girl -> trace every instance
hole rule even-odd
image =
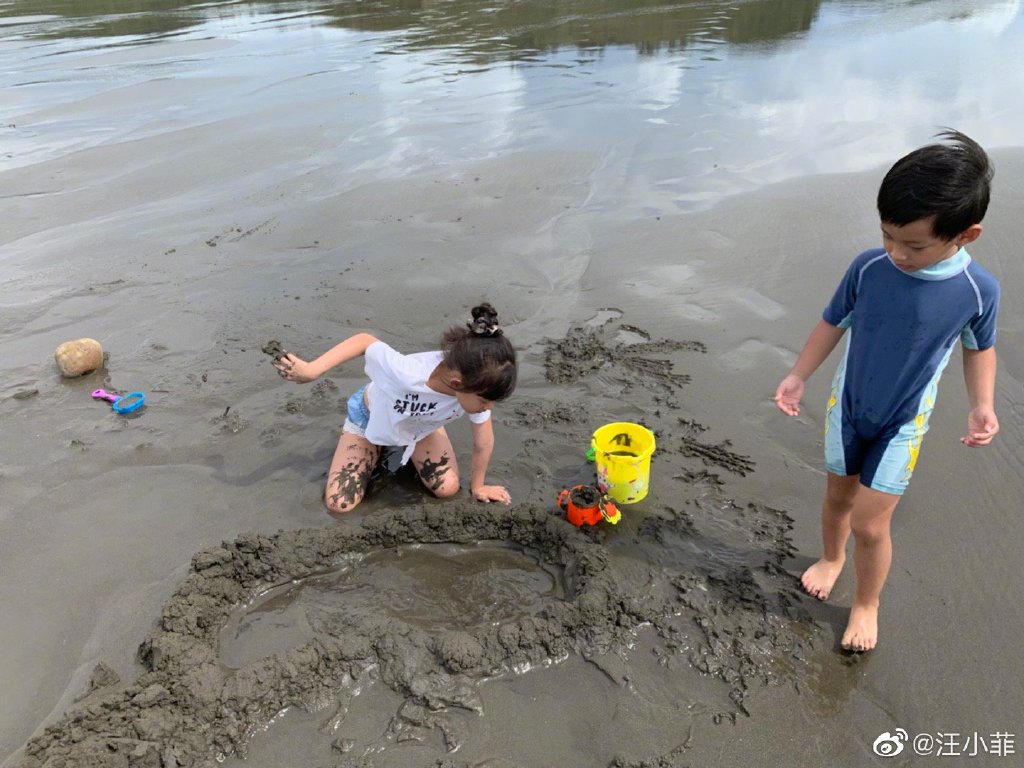
[[[309,363],[287,352],[273,363],[282,378],[299,383],[311,382],[333,367],[365,354],[365,371],[371,380],[348,399],[347,417],[329,471],[323,500],[332,514],[348,512],[361,502],[383,446],[404,446],[403,465],[411,458],[424,485],[438,498],[449,498],[459,491],[458,464],[444,425],[468,412],[472,427],[474,444],[470,472],[470,490],[477,501],[510,503],[510,495],[504,486],[485,485],[485,475],[494,444],[490,410],[493,403],[506,399],[515,389],[517,374],[516,353],[498,323],[496,310],[486,303],[472,309],[472,319],[465,328],[453,326],[443,334],[440,351],[403,355],[371,335],[359,332]]]

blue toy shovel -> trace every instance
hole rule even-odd
[[[145,395],[141,392],[135,392],[124,394],[111,393],[102,389],[98,389],[92,392],[92,398],[101,399],[111,402],[113,411],[122,414],[130,413],[142,407],[145,402]]]

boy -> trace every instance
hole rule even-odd
[[[877,199],[884,248],[865,251],[853,261],[794,365],[775,391],[775,404],[787,415],[797,415],[805,383],[849,329],[844,356],[836,372],[827,409],[825,432],[827,483],[822,509],[823,556],[800,579],[808,594],[826,600],[845,562],[845,544],[851,531],[854,537],[855,595],[841,645],[847,650],[866,651],[876,647],[879,599],[891,562],[890,520],[912,474],[934,402],[938,380],[958,339],[962,342],[964,375],[970,404],[967,433],[960,441],[969,447],[988,445],[1000,428],[994,410],[996,316],[1000,289],[996,278],[972,261],[963,247],[980,237],[993,174],[987,155],[977,143],[959,132],[948,130],[937,135],[944,142],[925,146],[900,159],[885,175]]]

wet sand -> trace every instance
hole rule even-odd
[[[1021,321],[1012,298],[1023,286],[1014,252],[1024,153],[997,152],[998,188],[985,237],[973,251],[1003,280],[999,443],[986,452],[967,451],[956,442],[965,408],[957,365],[951,364],[917,475],[895,521],[896,558],[882,613],[882,645],[871,656],[849,657],[834,650],[850,598],[851,576],[845,573],[828,605],[798,595],[795,577],[816,553],[821,413],[828,374],[814,378],[804,417],[788,421],[771,406],[770,395],[850,254],[873,243],[871,196],[878,173],[806,179],[728,200],[708,212],[625,221],[589,216],[583,203],[584,158],[546,158],[543,173],[526,159],[482,166],[468,179],[447,179],[448,194],[418,205],[435,178],[278,208],[262,230],[252,214],[197,231],[191,221],[151,250],[176,251],[181,261],[151,257],[153,268],[5,309],[23,328],[10,339],[13,372],[2,403],[7,434],[4,484],[11,503],[2,520],[5,572],[4,615],[21,617],[6,630],[4,739],[9,752],[44,722],[54,726],[29,746],[40,761],[69,753],[82,766],[97,744],[75,745],[83,733],[136,735],[116,746],[140,766],[247,752],[249,765],[273,765],[275,754],[298,755],[316,765],[471,765],[610,764],[731,764],[783,760],[792,765],[862,764],[875,737],[886,729],[1012,731],[1023,704],[1014,642],[1022,627],[1014,542],[1019,540]],[[392,481],[341,524],[324,515],[318,498],[344,398],[360,379],[357,367],[305,389],[280,383],[259,348],[272,336],[310,354],[348,332],[368,327],[407,350],[429,347],[435,330],[484,295],[506,312],[508,332],[523,351],[522,386],[496,415],[499,438],[491,475],[511,486],[513,508],[426,501],[413,483]],[[344,554],[418,542],[478,542],[509,542],[545,566],[572,570],[564,598],[544,597],[545,613],[470,631],[418,627],[377,615],[320,620],[314,640],[231,671],[217,661],[216,635],[232,611],[273,584],[309,576]],[[617,419],[643,421],[659,434],[650,496],[616,527],[581,533],[559,519],[553,494],[590,473],[582,454],[595,426]],[[61,381],[39,349],[83,322],[111,353],[107,369],[81,380]],[[147,390],[146,410],[119,418],[87,399],[97,383]],[[74,705],[100,662],[121,680]],[[439,229],[476,208],[451,247],[441,247]],[[107,231],[99,233],[126,263],[139,257]],[[315,225],[321,244],[285,250]],[[410,268],[411,242],[433,251]],[[465,455],[468,431],[455,428],[456,447]],[[357,212],[375,212],[373,233]]]
[[[0,325],[5,351],[0,398],[0,626],[0,758],[5,766],[192,765],[224,756],[234,766],[499,766],[866,765],[882,731],[1021,734],[1022,541],[1024,316],[1020,309],[1024,149],[995,149],[996,185],[984,236],[970,251],[1003,281],[997,409],[1003,430],[993,447],[973,452],[958,444],[966,409],[958,355],[951,361],[914,481],[894,520],[895,560],[884,597],[881,646],[866,657],[837,652],[853,580],[845,572],[827,605],[798,594],[796,576],[818,555],[822,413],[833,360],[811,382],[802,417],[788,420],[770,403],[773,391],[852,256],[879,241],[872,198],[884,168],[770,181],[832,166],[867,168],[905,149],[895,132],[862,159],[849,133],[794,167],[731,138],[741,162],[699,153],[701,174],[672,177],[680,127],[650,120],[607,135],[538,141],[542,109],[503,109],[514,75],[485,79],[479,100],[455,100],[445,123],[403,121],[403,109],[431,111],[441,97],[360,93],[339,79],[277,76],[278,59],[232,55],[237,39],[169,40],[159,46],[93,51],[83,82],[112,62],[157,76],[110,91],[88,89],[73,104],[43,103],[3,130],[12,152],[3,168]],[[343,522],[327,517],[319,498],[347,396],[363,379],[354,364],[307,388],[282,383],[261,350],[271,338],[310,356],[357,330],[371,330],[404,352],[424,350],[483,297],[495,303],[521,355],[520,389],[496,411],[497,448],[489,476],[511,488],[512,508],[429,500],[407,475],[390,480]],[[591,478],[584,454],[594,428],[614,420],[642,421],[658,433],[649,498],[624,510],[620,525],[579,532],[560,519],[556,491]],[[60,380],[51,356],[58,343],[85,335],[103,341],[108,366],[80,380]],[[123,417],[88,396],[97,387],[146,391],[146,409]],[[180,79],[158,77],[168,61],[205,62],[221,55],[226,74]],[[414,580],[440,601],[403,604],[388,590]],[[416,59],[387,82],[415,83],[430,67]],[[466,472],[470,429],[462,422],[451,430]],[[95,128],[64,147],[73,120]],[[1011,765],[1013,758],[980,757],[970,765]],[[40,53],[32,66],[45,74],[53,59]],[[481,121],[475,107],[490,107],[500,119]],[[0,96],[16,107],[22,90]]]

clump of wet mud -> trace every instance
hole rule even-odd
[[[604,547],[546,508],[528,506],[499,510],[463,501],[394,511],[364,519],[359,526],[285,532],[270,536],[250,534],[194,555],[191,572],[163,608],[158,627],[141,646],[139,657],[146,671],[133,683],[111,693],[101,689],[29,743],[22,768],[125,766],[135,768],[205,765],[224,755],[244,753],[251,735],[289,706],[318,710],[328,705],[348,683],[374,668],[379,679],[408,700],[392,728],[437,728],[449,750],[460,746],[459,732],[442,714],[449,708],[481,711],[476,680],[575,653],[601,653],[624,646],[637,626],[650,622],[667,641],[666,648],[690,647],[689,663],[730,683],[737,706],[742,709],[743,692],[754,679],[769,682],[777,673],[777,657],[799,652],[803,638],[793,625],[797,619],[777,569],[741,567],[714,572],[674,572],[653,566],[642,573],[619,570]],[[564,568],[564,599],[550,599],[539,614],[473,630],[427,630],[382,613],[369,615],[331,614],[317,622],[315,638],[299,647],[267,656],[233,670],[219,660],[218,635],[233,610],[275,585],[319,572],[348,553],[373,551],[413,543],[475,543],[483,540],[504,541],[533,554],[539,561]],[[780,533],[789,525],[783,513],[753,507],[745,512],[757,522],[751,540],[776,543],[763,552],[773,563],[789,552]],[[686,532],[686,517],[651,518],[636,536],[654,542],[669,529]]]
[[[260,348],[262,352],[272,357],[274,361],[280,361],[287,352],[278,340],[270,340]]]
[[[610,764],[609,768],[683,768],[689,764],[684,761],[687,745],[680,745],[666,754],[652,758],[646,758],[636,761],[628,760],[622,757],[618,757]]]
[[[717,466],[739,476],[745,476],[749,473],[754,471],[756,464],[750,457],[732,451],[732,442],[728,439],[716,444],[700,442],[695,435],[704,432],[707,428],[691,420],[679,419],[684,432],[679,438],[679,450],[684,456],[698,458],[707,466]]]
[[[140,660],[147,671],[123,690],[96,698],[49,727],[27,745],[24,766],[189,766],[243,751],[253,732],[287,707],[321,708],[348,681],[374,666],[382,681],[414,703],[435,712],[448,706],[478,711],[480,705],[471,680],[590,648],[609,647],[640,622],[644,611],[619,590],[607,565],[607,553],[547,509],[524,507],[496,513],[493,507],[455,505],[401,510],[364,520],[360,528],[289,532],[270,536],[252,534],[195,555],[191,572],[163,609],[159,626],[140,648]],[[482,540],[505,541],[532,551],[541,561],[565,568],[566,599],[551,601],[542,614],[472,632],[439,630],[432,633],[384,615],[356,617],[342,615],[321,623],[315,639],[291,651],[274,654],[233,671],[218,662],[217,635],[233,608],[275,584],[308,575],[343,555],[416,542],[476,542]]]
[[[585,422],[587,413],[585,408],[577,403],[544,403],[528,401],[524,403],[517,403],[513,408],[514,416],[505,421],[512,426],[535,428],[549,426],[555,424],[564,424],[577,425]]]
[[[570,492],[570,500],[576,505],[580,507],[587,507],[596,505],[602,497],[600,490],[593,486],[577,486]]]
[[[105,663],[101,662],[94,667],[86,688],[80,695],[75,698],[76,702],[83,700],[98,690],[115,686],[121,683],[119,675]]]
[[[689,375],[674,372],[672,360],[651,358],[651,354],[663,354],[682,350],[704,352],[706,347],[701,342],[668,340],[621,343],[609,338],[609,331],[607,327],[597,328],[577,326],[571,328],[564,339],[548,342],[544,364],[546,379],[555,384],[574,382],[597,370],[608,369],[632,379],[666,389],[672,389],[690,381]],[[631,326],[617,326],[618,330],[636,330]]]
[[[212,424],[219,425],[221,434],[236,434],[244,430],[249,426],[249,422],[245,419],[241,417],[237,410],[233,411],[231,406],[227,406],[222,414],[216,416],[211,419]]]
[[[722,498],[718,487],[713,485],[707,497],[694,506],[695,513],[668,508],[644,519],[637,529],[637,541],[642,545],[656,544],[656,549],[645,548],[647,559],[663,568],[654,584],[671,610],[650,612],[649,620],[664,640],[666,652],[659,660],[665,666],[674,667],[682,656],[690,666],[726,682],[737,711],[716,713],[715,719],[734,719],[737,712],[745,714],[744,700],[751,684],[771,685],[797,678],[814,643],[815,626],[792,577],[781,566],[794,552],[789,535],[794,523],[785,512],[760,504],[737,505]],[[696,555],[675,554],[690,548]]]
[[[306,413],[315,417],[325,415],[339,408],[339,387],[334,381],[328,378],[323,378],[313,383],[308,390],[301,390],[299,395],[289,397],[282,408],[288,414]]]

